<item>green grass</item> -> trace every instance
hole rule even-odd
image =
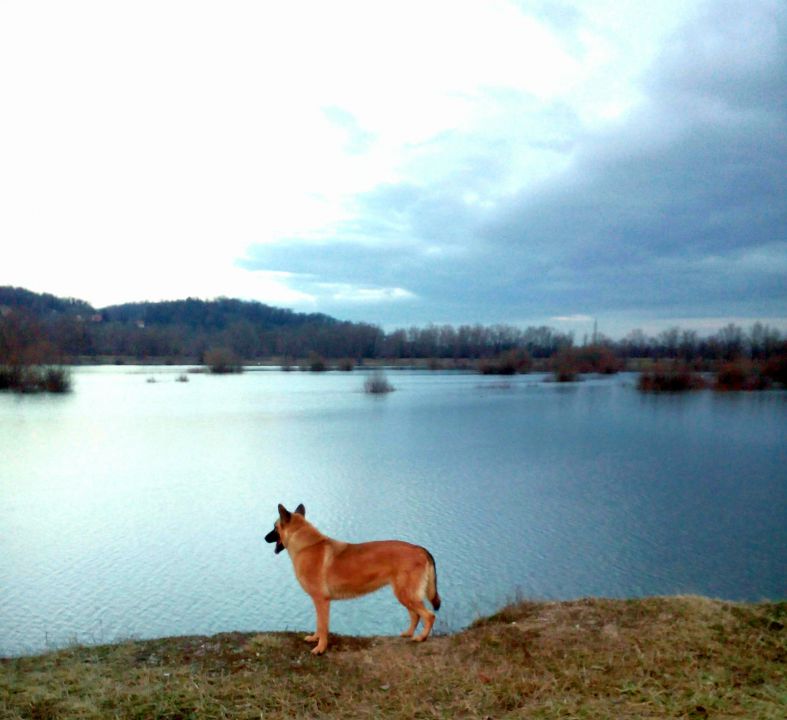
[[[94,647],[74,647],[38,656],[0,661],[0,718],[170,718],[453,718],[783,718],[787,713],[785,603],[736,604],[697,597],[677,597],[634,600],[589,599],[557,603],[525,602],[512,605],[458,633],[416,644],[397,638],[332,637],[327,656],[313,657],[298,633],[238,634],[173,638]]]

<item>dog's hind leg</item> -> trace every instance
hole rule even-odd
[[[394,593],[399,602],[407,609],[410,616],[411,623],[409,628],[401,635],[404,637],[412,637],[414,641],[421,642],[427,638],[431,630],[435,620],[435,614],[426,609],[422,600],[409,591],[407,585],[403,584],[394,584]],[[423,630],[418,636],[413,635],[419,619],[423,621]]]
[[[418,635],[413,637],[413,640],[417,642],[422,642],[428,638],[435,621],[435,614],[428,610],[426,608],[422,600],[418,600],[413,603],[412,609],[416,612],[423,622],[423,627],[422,632]]]
[[[410,626],[405,631],[401,633],[401,637],[412,637],[414,633],[419,621],[419,617],[418,613],[413,610],[406,608],[410,617]]]

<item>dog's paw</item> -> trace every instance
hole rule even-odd
[[[406,630],[400,634],[400,637],[405,638],[412,638],[413,636],[413,631],[408,631]]]
[[[317,634],[316,633],[314,634],[308,635],[303,638],[305,642],[313,642],[318,640],[319,639]]]
[[[319,644],[314,648],[312,649],[311,654],[316,655],[321,655],[325,652],[327,648],[327,644],[322,646]]]

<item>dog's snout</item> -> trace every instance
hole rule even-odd
[[[275,526],[274,529],[268,533],[265,537],[265,541],[269,543],[276,543],[275,554],[279,554],[281,552],[285,549],[283,544],[282,544],[280,535],[277,528]]]

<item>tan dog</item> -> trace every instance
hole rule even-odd
[[[326,650],[328,639],[330,600],[359,597],[391,583],[396,597],[409,612],[410,626],[402,635],[420,642],[426,640],[434,624],[435,615],[424,606],[423,599],[428,598],[434,609],[438,611],[441,602],[436,585],[436,570],[434,558],[425,548],[400,541],[379,541],[354,544],[333,539],[324,535],[305,519],[305,509],[301,503],[292,514],[282,504],[278,505],[279,518],[265,538],[268,543],[276,543],[275,553],[288,550],[298,582],[315,603],[317,632],[306,637],[306,641],[318,641],[311,653],[320,655]],[[423,631],[413,638],[419,620],[423,621]]]

